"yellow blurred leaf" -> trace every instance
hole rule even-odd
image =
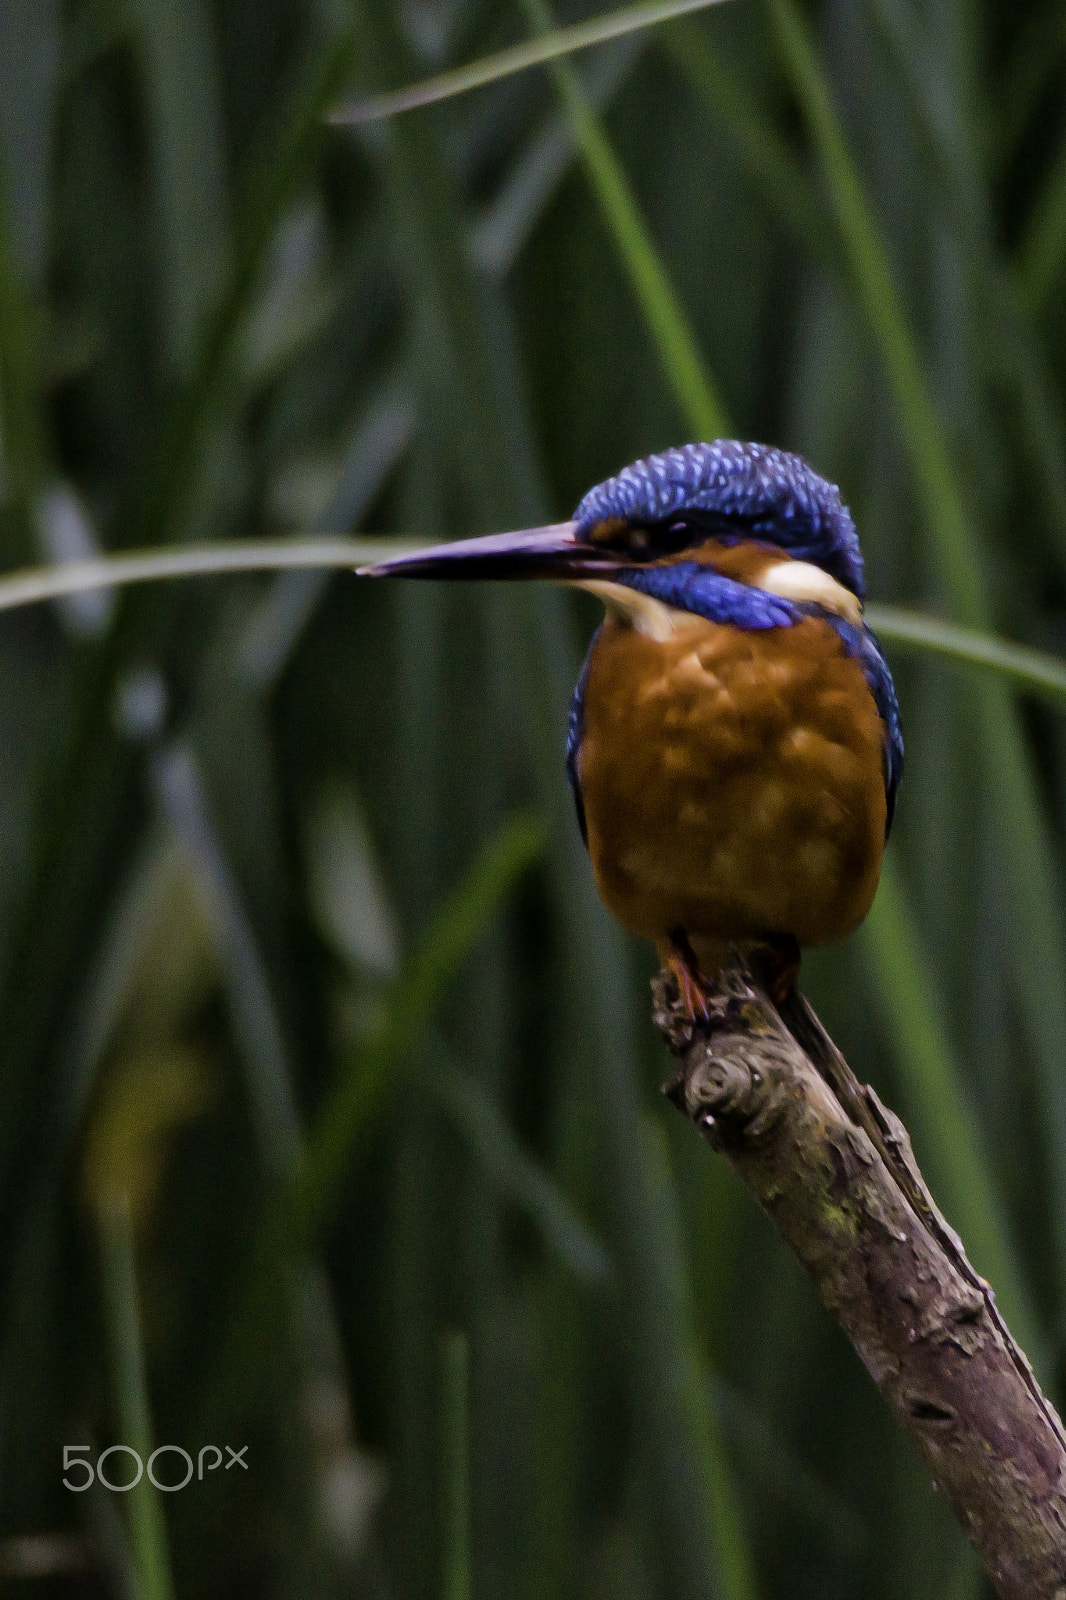
[[[211,1100],[212,1084],[207,1064],[201,1052],[182,1046],[174,1045],[125,1056],[108,1073],[86,1130],[82,1163],[83,1188],[87,1201],[97,1214],[110,1213],[127,1205],[135,1232],[143,1227],[151,1215],[164,1172],[170,1141],[176,1131],[201,1114]]]

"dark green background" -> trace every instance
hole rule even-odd
[[[344,576],[219,577],[136,590],[97,610],[28,609],[0,615],[0,1565],[16,1595],[560,1600],[961,1599],[985,1592],[974,1558],[852,1352],[747,1196],[656,1093],[669,1065],[648,1021],[649,960],[600,909],[565,789],[566,707],[596,609],[553,590],[360,584]],[[589,182],[558,81],[542,69],[363,131],[327,127],[323,115],[344,90],[394,87],[523,38],[526,11],[463,0],[0,0],[0,565],[36,564],[65,525],[104,550],[319,531],[469,534],[565,517],[586,488],[638,455],[719,430],[796,449],[841,486],[860,527],[872,594],[1053,650],[1066,643],[1065,30],[1060,5],[969,0],[738,1],[575,59],[610,145]],[[1055,1396],[1061,1398],[1066,1257],[1066,932],[1063,716],[995,680],[891,647],[909,752],[886,882],[868,927],[846,947],[808,957],[804,983],[852,1063],[905,1118],[930,1181]],[[248,1446],[248,1472],[219,1470],[172,1496],[63,1489],[63,1444],[151,1444]],[[636,287],[634,214],[604,208],[612,149],[657,253]]]

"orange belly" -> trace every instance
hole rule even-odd
[[[750,941],[793,934],[802,946],[834,941],[853,931],[870,907],[877,884],[885,831],[884,728],[864,675],[828,622],[811,617],[790,628],[746,632],[692,616],[666,641],[654,640],[609,616],[596,640],[586,685],[578,773],[588,826],[588,845],[599,889],[607,908],[632,932],[659,940],[679,928],[695,942]]]

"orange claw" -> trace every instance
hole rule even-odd
[[[704,985],[704,980],[687,937],[683,934],[672,934],[670,938],[665,964],[676,980],[680,1000],[687,1019],[692,1023],[706,1022],[710,1016]]]

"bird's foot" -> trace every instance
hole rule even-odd
[[[758,950],[758,963],[766,992],[778,1010],[785,1004],[794,991],[800,968],[801,954],[797,940],[791,934],[769,937]]]
[[[683,931],[676,930],[670,934],[664,963],[676,982],[681,1005],[688,1021],[693,1024],[708,1021],[710,1016],[706,988],[706,980],[700,970],[698,962],[689,940]]]

